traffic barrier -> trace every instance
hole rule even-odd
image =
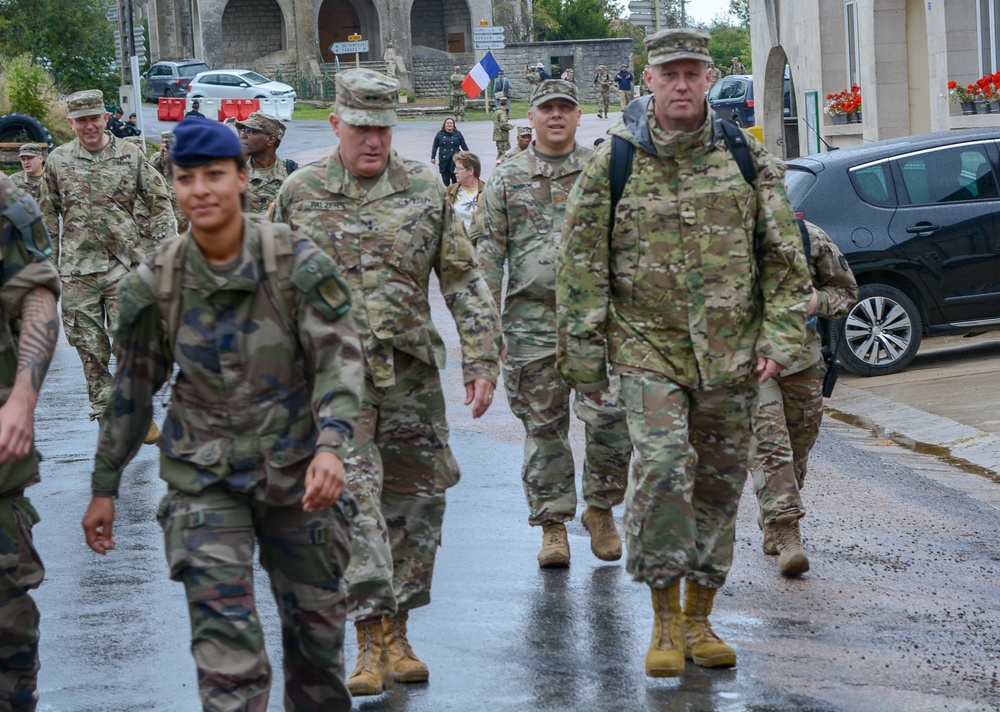
[[[185,111],[185,99],[160,97],[158,101],[158,107],[157,118],[161,121],[179,121],[183,118]]]
[[[275,99],[276,107],[276,112],[274,115],[279,119],[283,121],[291,120],[294,108],[294,101],[289,99]]]
[[[258,111],[260,107],[260,99],[237,99],[237,108],[238,112],[237,116],[238,120],[243,121],[247,119],[253,111]]]
[[[218,101],[220,100],[210,98],[198,97],[194,99],[187,97],[186,111],[192,110],[192,104],[195,100],[199,102],[199,112],[203,114],[205,117],[210,118],[217,115],[218,111]]]
[[[275,100],[271,99],[259,99],[259,111],[260,111],[271,116],[277,117],[277,110]]]

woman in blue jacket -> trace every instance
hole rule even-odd
[[[446,186],[456,182],[454,158],[454,154],[460,150],[469,151],[468,147],[461,132],[456,129],[455,120],[451,117],[447,117],[435,137],[432,148],[431,163],[437,164],[443,181]]]

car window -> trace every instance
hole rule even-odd
[[[746,93],[746,87],[745,82],[738,80],[725,83],[718,98],[721,99],[739,99],[744,97]]]
[[[721,92],[723,86],[723,82],[719,81],[711,87],[708,96],[708,100],[711,101],[718,99]]]
[[[910,204],[948,203],[986,199],[996,199],[998,195],[997,184],[984,146],[972,144],[945,148],[903,157],[897,160]]]
[[[208,74],[201,77],[198,83],[203,84],[210,85],[214,85],[218,84],[218,75]]]
[[[191,64],[178,67],[178,75],[184,77],[192,77],[199,73],[204,72],[209,70],[209,67],[203,63]]]
[[[251,85],[255,85],[269,82],[270,80],[263,76],[257,73],[248,71],[241,74],[241,79]]]
[[[852,182],[859,197],[866,202],[870,204],[885,206],[894,204],[892,179],[889,162],[883,162],[877,164],[864,166],[850,170],[850,175]]]
[[[160,66],[155,66],[149,71],[149,76],[155,77],[160,76],[168,75],[170,73],[168,67]]]
[[[241,76],[231,75],[221,75],[221,83],[224,85],[237,87],[245,81]]]

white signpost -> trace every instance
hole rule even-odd
[[[369,52],[369,41],[361,39],[361,35],[357,34],[348,36],[349,41],[333,43],[330,47],[330,51],[335,55],[355,53],[356,68],[360,66],[360,61],[359,57],[360,53],[365,53]]]
[[[501,26],[488,26],[483,26],[473,27],[473,42],[474,50],[479,50],[483,51],[488,50],[501,49],[505,48],[505,27]]]

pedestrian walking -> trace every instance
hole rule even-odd
[[[437,133],[432,144],[431,164],[437,164],[440,175],[445,187],[452,184],[456,181],[455,164],[452,157],[459,151],[468,151],[468,147],[462,134],[455,126],[455,121],[451,116],[444,120],[441,128]]]
[[[504,71],[500,69],[493,81],[492,92],[495,100],[494,109],[499,108],[499,99],[502,97],[512,100],[512,85],[510,81],[505,75]]]
[[[451,87],[452,107],[456,121],[461,120],[465,118],[466,101],[467,97],[463,85],[466,76],[461,73],[460,66],[455,65],[453,74],[449,78],[449,82]]]
[[[15,185],[29,194],[36,203],[40,200],[44,184],[43,178],[45,161],[42,146],[36,143],[24,143],[18,151],[18,158],[22,168],[22,172],[14,173],[11,177]]]
[[[593,82],[598,94],[598,118],[608,118],[610,97],[610,91],[612,79],[606,66],[600,65]]]
[[[570,565],[570,552],[565,523],[574,519],[577,505],[576,470],[569,439],[571,389],[556,370],[555,276],[567,196],[593,152],[576,142],[576,131],[581,115],[575,84],[559,79],[541,81],[529,107],[529,120],[536,134],[535,142],[521,153],[498,166],[487,183],[483,204],[483,219],[473,228],[482,270],[497,305],[501,303],[501,289],[506,271],[508,278],[502,313],[504,382],[511,408],[525,428],[524,460],[521,473],[529,511],[528,524],[542,528],[542,547],[538,555],[539,567],[558,568]],[[631,446],[616,380],[602,392],[602,400],[576,393],[573,411],[586,425],[586,455],[583,468],[583,493],[587,505],[581,520],[590,533],[592,552],[603,561],[619,560],[623,546],[610,509],[624,500]]]
[[[646,675],[664,677],[683,675],[686,657],[704,668],[735,665],[737,653],[716,634],[709,621],[716,593],[725,582],[732,560],[737,508],[750,460],[758,381],[766,381],[798,357],[803,339],[810,291],[807,265],[778,165],[757,141],[740,131],[733,136],[734,147],[755,171],[750,183],[704,97],[709,75],[708,33],[695,29],[669,29],[647,36],[649,97],[631,102],[569,195],[557,278],[558,358],[561,374],[581,392],[596,392],[606,386],[608,360],[620,378],[635,455],[624,520],[629,574],[650,586],[654,613],[653,637],[646,658]],[[611,159],[621,149],[630,160]],[[681,608],[681,579],[687,579]]]
[[[453,156],[455,167],[456,181],[449,186],[448,191],[455,211],[462,219],[466,229],[468,231],[481,203],[482,194],[485,184],[481,179],[481,163],[478,156],[468,151],[460,151]]]
[[[116,291],[118,284],[141,259],[140,240],[156,243],[175,235],[178,230],[165,180],[149,163],[139,147],[104,130],[108,118],[100,90],[84,90],[67,97],[68,120],[77,138],[52,150],[47,162],[41,210],[55,248],[55,258],[63,281],[62,318],[67,340],[77,350],[83,364],[91,408],[91,421],[103,413],[111,388],[109,331],[117,319]],[[142,202],[148,215],[148,233],[141,234],[142,217],[135,206]],[[153,423],[145,441],[154,443],[160,434]]]
[[[88,546],[102,556],[115,548],[115,502],[124,468],[136,451],[153,415],[152,398],[177,366],[161,444],[160,476],[169,485],[158,511],[171,578],[185,585],[200,698],[204,710],[266,710],[272,676],[254,598],[254,548],[260,546],[260,566],[268,573],[281,621],[286,710],[350,710],[351,702],[344,683],[343,652],[345,601],[342,577],[349,555],[349,523],[354,511],[350,498],[343,498],[344,460],[359,412],[364,364],[350,309],[349,291],[332,260],[305,236],[242,212],[248,170],[238,137],[221,123],[186,118],[175,127],[171,158],[178,201],[191,223],[190,231],[163,245],[121,284],[121,315],[115,331],[117,367],[113,398],[103,414],[92,480],[92,499],[82,522]]]
[[[529,101],[532,94],[540,81],[541,81],[537,70],[529,64],[526,64],[522,77],[528,85],[528,95]]]
[[[621,65],[620,71],[616,75],[614,79],[619,91],[620,104],[622,111],[633,98],[633,89],[634,75],[628,69],[627,65]]]
[[[247,183],[246,204],[247,212],[258,214],[267,213],[273,203],[282,184],[299,166],[294,160],[278,158],[277,153],[286,130],[286,126],[282,121],[265,113],[257,111],[250,114],[245,120],[235,122],[244,152],[248,157],[247,162],[248,179]]]
[[[38,702],[37,679],[39,668],[40,613],[29,592],[41,584],[45,570],[33,541],[32,530],[40,516],[23,492],[40,480],[39,469],[40,456],[34,446],[34,416],[39,394],[54,352],[58,333],[57,299],[60,292],[59,274],[50,258],[52,249],[35,200],[0,172],[0,246],[3,256],[3,270],[0,274],[0,302],[3,306],[0,339],[5,356],[0,365],[0,546],[0,709],[16,712],[33,712]]]
[[[337,74],[336,106],[330,122],[341,142],[327,158],[297,171],[280,190],[274,218],[310,235],[338,262],[359,307],[357,321],[366,355],[366,383],[360,423],[348,453],[347,486],[361,509],[352,532],[352,557],[347,573],[349,618],[356,622],[359,660],[347,683],[353,695],[376,695],[396,681],[419,682],[429,679],[428,666],[416,656],[407,633],[410,612],[430,603],[431,580],[444,515],[447,489],[459,482],[459,471],[450,447],[439,372],[448,359],[440,336],[430,318],[430,277],[434,272],[461,339],[466,402],[477,418],[489,408],[497,375],[499,319],[486,285],[477,270],[474,249],[457,219],[444,185],[429,167],[400,157],[392,148],[392,128],[396,123],[397,81],[368,69],[353,69]]]
[[[499,108],[494,112],[493,119],[493,139],[497,147],[497,159],[501,158],[503,154],[511,148],[509,137],[509,132],[516,127],[509,122],[508,111],[508,100],[502,97],[499,101]]]
[[[739,57],[732,57],[729,75],[746,75],[746,70],[744,66],[741,62]]]

